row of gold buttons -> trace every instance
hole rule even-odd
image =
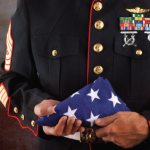
[[[99,21],[96,21],[94,25],[97,30],[100,30],[104,28],[104,24],[101,20],[97,20]],[[100,52],[103,50],[103,45],[99,43],[98,43],[96,44],[95,44],[93,48],[95,52],[99,53]],[[103,7],[103,6],[101,2],[96,2],[93,7],[95,11],[100,11]],[[101,66],[98,66],[94,67],[94,73],[98,75],[102,73],[103,71],[103,67]]]
[[[31,122],[31,126],[34,127],[35,125],[35,121],[33,119]],[[17,115],[18,111],[18,108],[16,107],[14,107],[14,111]],[[25,120],[25,117],[22,113],[21,118],[23,120]]]
[[[96,44],[95,44],[93,48],[95,52],[99,53],[100,52],[103,50],[103,45],[99,43],[98,43]],[[95,26],[96,29],[100,30],[104,28],[104,24],[101,20],[97,20],[99,21],[96,21],[94,26]],[[95,11],[100,11],[103,7],[102,3],[100,2],[96,2],[93,7]],[[101,66],[96,66],[94,69],[94,73],[99,75],[100,74],[103,72],[103,67]],[[53,57],[57,56],[57,50],[53,50],[52,52],[52,56],[55,56]],[[142,55],[142,51],[141,50],[137,50],[136,53],[136,55]]]

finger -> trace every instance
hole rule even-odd
[[[79,127],[78,131],[80,132],[84,132],[85,131],[85,127],[81,127],[83,126]]]
[[[111,142],[115,144],[116,145],[120,146],[120,145],[119,141],[113,140],[115,139],[110,136],[105,136],[107,137],[102,137],[102,140],[107,143],[107,142]]]
[[[72,129],[71,134],[76,134],[74,133],[78,131],[80,126],[81,126],[82,122],[81,120],[76,120]]]
[[[67,122],[67,119],[69,119],[65,116],[61,118],[58,123],[55,127],[53,131],[54,135],[57,136],[61,136],[64,130],[65,126]]]
[[[34,107],[34,112],[36,115],[42,117],[40,116],[45,116],[52,115],[54,112],[54,107],[45,105],[43,105],[39,104]]]
[[[45,101],[46,103],[46,105],[54,106],[60,103],[60,101],[55,100],[44,100],[43,103]]]
[[[73,115],[72,117],[69,117],[67,121],[67,123],[64,129],[63,134],[63,135],[67,135],[71,134],[72,129],[75,122],[75,118],[76,119]]]
[[[111,142],[110,138],[108,137],[110,136],[105,136],[107,137],[102,137],[102,140],[105,142]]]
[[[53,127],[43,126],[43,130],[46,135],[54,135],[54,131],[53,133],[55,127]]]
[[[109,135],[109,131],[110,127],[108,126],[101,128],[95,131],[95,133],[98,138],[107,137]]]
[[[63,132],[67,119],[67,117],[62,117],[59,121],[57,125],[54,127],[43,126],[43,131],[46,132],[44,133],[48,135],[61,136],[62,134],[62,130]],[[62,123],[62,128],[60,128],[60,127]]]
[[[45,116],[50,115],[54,113],[54,108],[51,106],[54,106],[58,104],[59,103],[61,102],[54,100],[43,100],[43,101],[34,107],[34,113],[38,116]]]
[[[95,124],[99,126],[106,126],[110,124],[116,120],[117,119],[117,115],[115,114],[116,115],[109,116],[104,118],[98,119],[95,120]]]

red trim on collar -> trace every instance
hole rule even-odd
[[[21,122],[20,122],[19,118],[18,118],[15,116],[11,116],[9,113],[10,108],[10,104],[11,98],[9,98],[9,102],[8,111],[7,115],[10,117],[17,119],[21,127],[21,128],[26,129],[28,129],[32,131],[35,136],[38,136],[38,130],[39,126],[37,124],[37,133],[34,132],[30,127],[26,126],[22,126]],[[39,119],[39,118],[38,117],[38,119]]]

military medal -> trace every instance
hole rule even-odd
[[[148,34],[148,39],[150,42],[150,31],[145,31],[144,33]]]
[[[142,13],[145,13],[149,11],[150,11],[150,9],[142,9],[139,7],[134,8],[136,9],[125,9],[128,11],[132,13],[132,17],[120,17],[120,26],[121,34],[124,34],[124,40],[125,44],[123,46],[124,48],[127,44],[127,46],[138,46],[135,43],[135,34],[139,33],[136,31],[145,31],[146,34],[148,34],[148,39],[150,42],[150,18],[144,17],[146,16]],[[131,37],[129,39],[129,35],[130,33]]]
[[[136,31],[132,32],[123,32],[122,30],[121,34],[124,34],[124,40],[125,44],[122,46],[125,47],[126,45],[131,46],[132,45],[137,46],[135,43],[135,35],[133,35],[138,33]],[[131,39],[130,37],[129,39],[127,34],[132,34],[131,37]]]

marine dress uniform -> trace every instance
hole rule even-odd
[[[9,117],[13,117],[17,119],[22,128],[27,128],[31,130],[35,136],[39,136],[39,149],[68,150],[85,150],[89,149],[88,144],[80,143],[74,140],[62,137],[46,136],[42,130],[42,128],[37,126],[35,122],[38,118],[34,113],[34,107],[39,103],[45,99],[53,99],[62,101],[72,94],[95,80],[100,76],[108,79],[112,85],[116,93],[127,105],[131,110],[139,113],[145,116],[149,123],[150,120],[150,41],[147,33],[141,30],[131,38],[123,37],[126,35],[121,33],[120,17],[131,17],[132,13],[126,10],[138,7],[146,10],[150,9],[150,0],[62,0],[19,0],[17,10],[11,19],[7,36],[7,49],[5,62],[1,64],[0,79],[0,97],[1,101],[7,109]],[[121,148],[111,143],[103,144],[92,144],[92,150],[104,150],[111,149],[121,150]],[[141,149],[148,150],[150,145],[143,142],[132,149]],[[150,17],[150,11],[144,14],[146,18]],[[150,27],[148,22],[146,27]]]

